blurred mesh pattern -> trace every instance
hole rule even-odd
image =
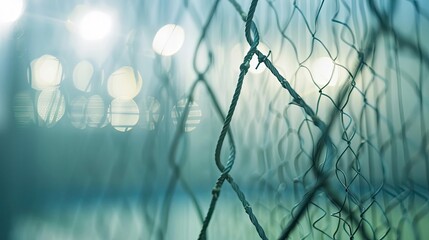
[[[53,208],[39,224],[53,227],[49,222],[62,221],[52,234],[58,238],[127,239],[422,239],[427,237],[429,184],[429,97],[425,94],[429,89],[428,77],[429,5],[425,0],[359,1],[326,0],[309,1],[287,0],[199,1],[131,1],[120,10],[129,14],[129,34],[115,44],[112,51],[97,71],[102,75],[126,63],[142,74],[144,91],[134,99],[139,107],[140,121],[132,130],[119,134],[102,122],[91,125],[102,127],[82,136],[67,132],[62,144],[75,144],[73,149],[64,150],[64,154],[78,151],[75,159],[91,159],[91,164],[82,166],[78,160],[73,164],[71,178],[81,193],[77,205],[65,211]],[[158,28],[171,22],[184,26],[187,36],[183,48],[175,57],[162,57],[154,54],[150,48],[151,38]],[[28,95],[16,95],[19,122],[35,121],[25,112]],[[24,232],[37,232],[29,218],[11,233],[15,239],[26,239]],[[93,82],[91,93],[101,95],[107,104],[97,102],[102,108],[111,101],[106,95],[106,82]],[[64,88],[67,104],[77,94]],[[67,119],[62,119],[57,129],[72,128]],[[119,207],[109,207],[112,193],[119,201]],[[99,147],[94,150],[87,145],[98,140]],[[28,30],[22,25],[17,35]],[[121,197],[131,191],[133,197]],[[254,73],[255,62],[260,73]],[[58,58],[64,62],[67,57]]]

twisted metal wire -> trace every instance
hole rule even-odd
[[[370,1],[321,0],[312,2],[298,1],[252,0],[248,11],[243,11],[242,2],[231,0],[223,6],[221,0],[214,0],[211,8],[198,9],[196,2],[183,0],[173,18],[177,21],[188,16],[200,31],[193,58],[192,70],[196,76],[187,91],[184,111],[175,113],[179,118],[172,136],[168,135],[166,120],[157,123],[154,132],[148,134],[141,155],[145,157],[141,194],[148,201],[158,202],[154,183],[167,185],[158,207],[152,208],[142,201],[142,212],[148,236],[165,240],[172,224],[174,197],[181,186],[196,215],[200,239],[207,239],[209,228],[214,232],[240,231],[229,225],[228,220],[239,226],[245,225],[236,216],[218,203],[224,183],[228,182],[257,232],[246,233],[246,237],[256,235],[262,239],[312,239],[394,239],[409,234],[417,240],[425,237],[421,226],[428,222],[429,151],[428,108],[426,76],[429,60],[423,27],[428,26],[429,15],[418,0]],[[214,164],[217,168],[209,205],[201,199],[193,183],[198,181],[188,164],[192,164],[185,155],[193,150],[184,129],[191,110],[191,105],[200,86],[206,91],[209,105],[223,124],[215,145]],[[213,74],[219,52],[212,45],[228,41],[211,37],[221,7],[235,12],[234,21],[244,30],[233,34],[242,36],[250,48],[235,69],[239,69],[236,85],[226,115],[218,96],[229,90],[229,80],[219,89],[214,86]],[[335,68],[342,72],[342,81],[333,92],[329,85],[316,82],[317,74],[310,66],[317,54],[318,49],[334,62]],[[169,104],[176,100],[178,90],[174,88],[172,73],[177,69],[164,69],[161,57],[157,57],[154,64],[155,76],[161,80],[157,95]],[[412,36],[408,36],[397,26],[400,10],[405,6],[410,7],[414,23]],[[114,173],[123,177],[130,162],[121,160],[131,158],[131,154],[125,151],[131,139],[127,138],[120,147],[121,157],[111,167],[121,169]],[[139,39],[130,38],[128,56],[137,77],[140,64],[136,47]],[[247,75],[253,55],[259,60],[257,68],[265,66],[268,70],[255,82],[256,77]],[[279,45],[263,53],[259,43],[272,37]],[[97,233],[106,238],[110,237],[100,215],[97,219]],[[110,174],[99,199],[104,199],[109,186],[114,184],[116,175]],[[251,150],[245,142],[254,128],[254,134],[264,139],[252,142]],[[206,44],[206,66],[199,68],[199,55]],[[299,85],[307,81],[315,91],[309,97]],[[159,150],[153,139],[164,134],[163,143]],[[227,142],[229,146],[229,155],[224,162],[222,149]],[[213,221],[216,212],[220,213],[221,225]],[[170,169],[167,179],[156,175]],[[280,62],[285,55],[293,60],[287,64]],[[271,82],[275,82],[275,91],[266,90]],[[168,167],[157,164],[164,156]],[[408,64],[404,64],[407,53],[412,58]],[[328,39],[321,33],[325,30],[333,39]],[[255,94],[254,99],[246,98],[245,94]],[[241,106],[248,115],[240,115]],[[253,83],[256,89],[245,88]],[[234,174],[233,169],[246,174]],[[57,112],[53,111],[47,114],[57,116]],[[146,6],[140,1],[139,9]],[[167,1],[159,1],[159,7]],[[256,14],[257,8],[264,13]],[[144,20],[139,18],[136,25]],[[165,152],[165,156],[156,152]]]

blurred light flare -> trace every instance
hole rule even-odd
[[[108,80],[107,86],[109,95],[114,98],[131,99],[137,96],[141,89],[143,81],[141,75],[130,66],[125,66],[120,68],[111,74]],[[136,73],[138,76],[136,79]]]
[[[77,89],[84,92],[90,92],[91,90],[91,80],[93,76],[94,72],[94,68],[92,64],[89,61],[83,60],[76,65],[73,71],[73,83],[76,88]]]
[[[110,34],[112,30],[113,21],[111,16],[104,12],[97,10],[93,10],[85,14],[79,23],[79,32],[82,38],[86,40],[93,41],[101,40]]]
[[[64,96],[59,89],[48,89],[40,92],[37,101],[37,112],[42,121],[43,121],[48,128],[56,124],[63,116],[65,112],[66,107],[65,100]]]
[[[114,99],[111,103],[109,111],[109,117],[112,127],[121,132],[125,132],[130,130],[138,123],[139,119],[139,109],[137,105],[134,100],[130,99]]]
[[[61,82],[63,74],[63,69],[62,65],[59,60],[59,59],[51,55],[44,55],[39,58],[32,61],[30,65],[29,80],[32,88],[36,90],[44,90],[50,88],[54,88],[59,86]]]
[[[177,53],[181,49],[183,44],[185,40],[185,33],[182,27],[178,25],[172,24],[167,24],[158,30],[153,40],[152,46],[154,51],[158,54],[164,56],[171,56]]]
[[[14,22],[20,18],[24,10],[24,0],[0,0],[0,23],[5,24],[6,24]]]
[[[321,57],[317,59],[311,64],[311,68],[310,68],[312,76],[315,82],[320,88],[326,86],[334,86],[337,84],[338,78],[339,73],[334,61],[331,58],[327,57]]]

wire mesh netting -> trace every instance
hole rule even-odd
[[[2,230],[4,238],[17,239],[364,239],[424,239],[428,234],[429,142],[427,80],[429,61],[428,51],[429,3],[423,0],[361,1],[324,0],[312,1],[287,0],[135,1],[96,3],[113,9],[121,23],[109,42],[82,47],[69,28],[67,17],[78,3],[51,0],[43,3],[28,0],[26,13],[1,47],[4,52],[1,69],[4,87],[3,94],[8,100],[2,107],[6,111],[2,128],[2,192]],[[158,29],[169,23],[168,41],[159,47],[153,39]],[[38,67],[53,61],[49,72],[38,73]],[[40,86],[39,79],[58,79],[58,82],[42,82],[56,88]],[[182,48],[173,44],[183,42]]]

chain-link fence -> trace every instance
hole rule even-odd
[[[7,149],[4,154],[4,216],[9,219],[3,227],[13,239],[26,239],[29,235],[42,239],[356,239],[424,239],[429,233],[425,228],[428,223],[429,152],[428,129],[429,100],[425,93],[429,88],[427,80],[429,58],[428,51],[429,3],[423,0],[361,1],[321,0],[173,1],[151,1],[104,2],[114,10],[120,23],[110,42],[82,47],[64,27],[72,20],[62,17],[75,9],[76,3],[53,1],[43,4],[29,1],[25,18],[15,26],[3,61],[4,75],[14,80],[8,87],[10,122],[1,140]],[[159,29],[169,22],[167,39],[159,48],[153,39]],[[53,78],[60,76],[54,90],[38,84],[39,79]],[[38,74],[38,68],[51,60],[55,70]],[[15,189],[29,185],[34,189],[27,192]],[[34,197],[34,205],[25,201],[30,196]],[[23,145],[29,149],[26,154],[21,152]],[[47,11],[48,7],[58,12]]]

